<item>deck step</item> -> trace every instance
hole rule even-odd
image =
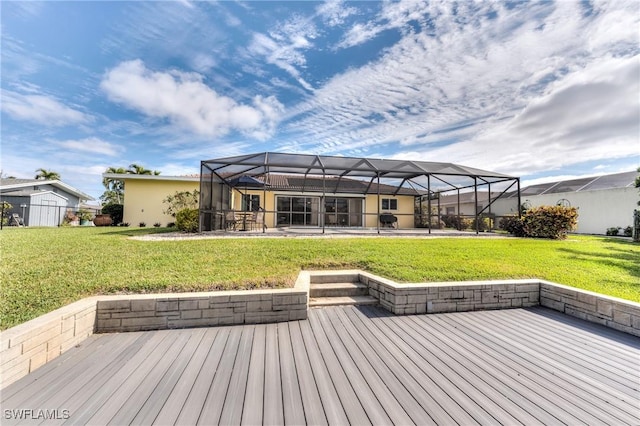
[[[332,297],[355,296],[364,296],[368,295],[368,286],[362,283],[346,282],[334,283],[310,284],[310,297]]]
[[[346,296],[342,297],[313,297],[309,299],[309,307],[323,307],[343,305],[374,305],[378,304],[378,300],[371,296]]]

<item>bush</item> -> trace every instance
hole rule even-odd
[[[195,190],[191,192],[189,191],[178,191],[173,194],[166,197],[162,202],[168,205],[167,209],[162,211],[163,213],[176,217],[176,213],[184,209],[191,209],[198,208],[199,202],[199,190]]]
[[[157,222],[153,224],[154,227],[159,228],[161,225],[161,223],[159,222]]]
[[[199,224],[199,210],[196,208],[187,208],[181,210],[177,212],[176,217],[176,225],[179,230],[184,232],[193,233],[198,232]]]
[[[627,227],[623,229],[623,235],[626,237],[632,237],[633,233],[633,227],[631,226],[627,226]]]
[[[139,225],[139,227],[144,228],[142,227],[146,227],[146,223],[144,222],[140,222]]]
[[[102,213],[110,215],[113,221],[113,225],[116,226],[122,223],[123,219],[123,204],[107,204],[102,209]]]
[[[608,236],[617,236],[620,228],[616,227],[610,227],[609,229],[608,227],[605,234]]]
[[[503,219],[501,223],[502,228],[517,236],[540,238],[561,239],[565,238],[568,232],[576,228],[577,223],[578,213],[576,207],[550,206],[542,206],[529,209],[524,213],[520,219],[516,217],[508,218]]]
[[[494,216],[482,215],[478,218],[477,225],[477,230],[481,232],[489,231],[493,229],[494,221]],[[471,220],[471,228],[476,231],[476,220],[475,218]]]
[[[522,219],[516,216],[508,216],[502,218],[499,225],[500,229],[502,229],[518,237],[525,237],[524,225]]]
[[[462,230],[471,228],[473,224],[473,220],[462,217],[455,215],[445,215],[440,218],[444,223],[446,227],[450,228],[454,228],[458,230]]]

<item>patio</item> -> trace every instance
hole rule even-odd
[[[395,316],[375,307],[346,307],[309,310],[309,320],[268,324],[96,335],[2,391],[3,424],[16,423],[14,410],[48,410],[58,415],[59,421],[80,424],[348,424],[640,424],[640,402],[640,339],[540,307],[535,308],[425,315]]]

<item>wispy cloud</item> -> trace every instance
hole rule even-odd
[[[1,90],[2,101],[1,108],[8,115],[17,120],[21,120],[48,126],[61,126],[87,123],[92,120],[88,115],[63,103],[51,96],[39,94],[24,94],[8,90]]]
[[[54,142],[54,144],[62,148],[70,150],[75,153],[79,151],[100,155],[104,155],[113,157],[119,155],[124,151],[124,147],[103,140],[97,137],[91,137],[87,138]]]
[[[203,83],[201,75],[176,71],[160,72],[149,70],[140,59],[121,63],[106,73],[100,85],[111,101],[122,104],[147,116],[167,121],[198,134],[212,136],[223,136],[235,130],[260,140],[266,138],[274,131],[283,107],[274,97],[254,97],[251,105],[241,104],[230,98],[219,94]]]
[[[357,9],[354,7],[345,5],[344,1],[340,0],[327,0],[316,8],[318,14],[328,26],[333,27],[343,25],[349,17],[357,13]]]
[[[508,168],[512,171],[527,172],[544,167],[554,167],[603,155],[603,147],[610,146],[610,156],[637,155],[638,133],[638,102],[637,35],[633,31],[640,23],[632,3],[616,2],[596,5],[588,11],[583,3],[569,2],[506,5],[502,3],[421,3],[412,1],[385,3],[378,17],[361,28],[364,42],[377,36],[386,29],[398,27],[403,35],[379,60],[337,75],[314,92],[313,96],[288,109],[286,129],[296,141],[283,144],[300,150],[327,153],[344,152],[345,146],[358,154],[391,150],[397,157],[455,161],[486,168]],[[625,23],[625,29],[605,30],[614,18]],[[353,27],[347,35],[345,46],[357,44]]]
[[[313,91],[312,85],[303,78],[300,70],[305,68],[306,64],[305,51],[313,47],[313,39],[317,37],[317,30],[311,18],[296,15],[278,24],[267,34],[255,33],[247,51],[251,56],[263,59],[288,73],[306,90]]]

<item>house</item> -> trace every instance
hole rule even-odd
[[[519,188],[519,178],[498,173],[450,163],[298,154],[265,152],[201,161],[200,227],[202,231],[225,229],[226,215],[232,210],[264,210],[264,223],[270,227],[302,226],[323,228],[329,226],[375,228],[389,224],[390,217],[397,228],[412,228],[435,222],[433,207],[442,194],[464,191],[478,192],[478,188],[488,187],[492,193],[501,189],[500,195],[513,188]],[[492,205],[494,198],[480,211],[472,212],[474,218]]]
[[[561,205],[574,207],[578,208],[578,226],[575,232],[583,234],[605,234],[608,228],[632,226],[634,209],[638,209],[639,194],[638,189],[634,187],[634,182],[639,172],[627,172],[552,182],[528,186],[521,190],[521,200],[523,207],[527,208],[545,205]],[[511,194],[497,201],[494,210],[503,214],[509,214],[515,194]]]
[[[163,200],[177,192],[187,191],[191,192],[199,189],[200,180],[199,176],[175,176],[105,173],[102,177],[119,180],[124,183],[125,193],[123,208],[123,222],[128,223],[132,226],[138,226],[143,223],[150,227],[157,222],[166,227],[170,222],[175,222],[175,218],[162,212],[168,207]]]
[[[0,183],[0,200],[10,203],[12,207],[9,212],[5,212],[5,216],[10,215],[18,215],[26,226],[58,226],[62,224],[66,212],[76,213],[81,207],[81,202],[94,200],[94,198],[59,180],[48,180],[1,178]]]

